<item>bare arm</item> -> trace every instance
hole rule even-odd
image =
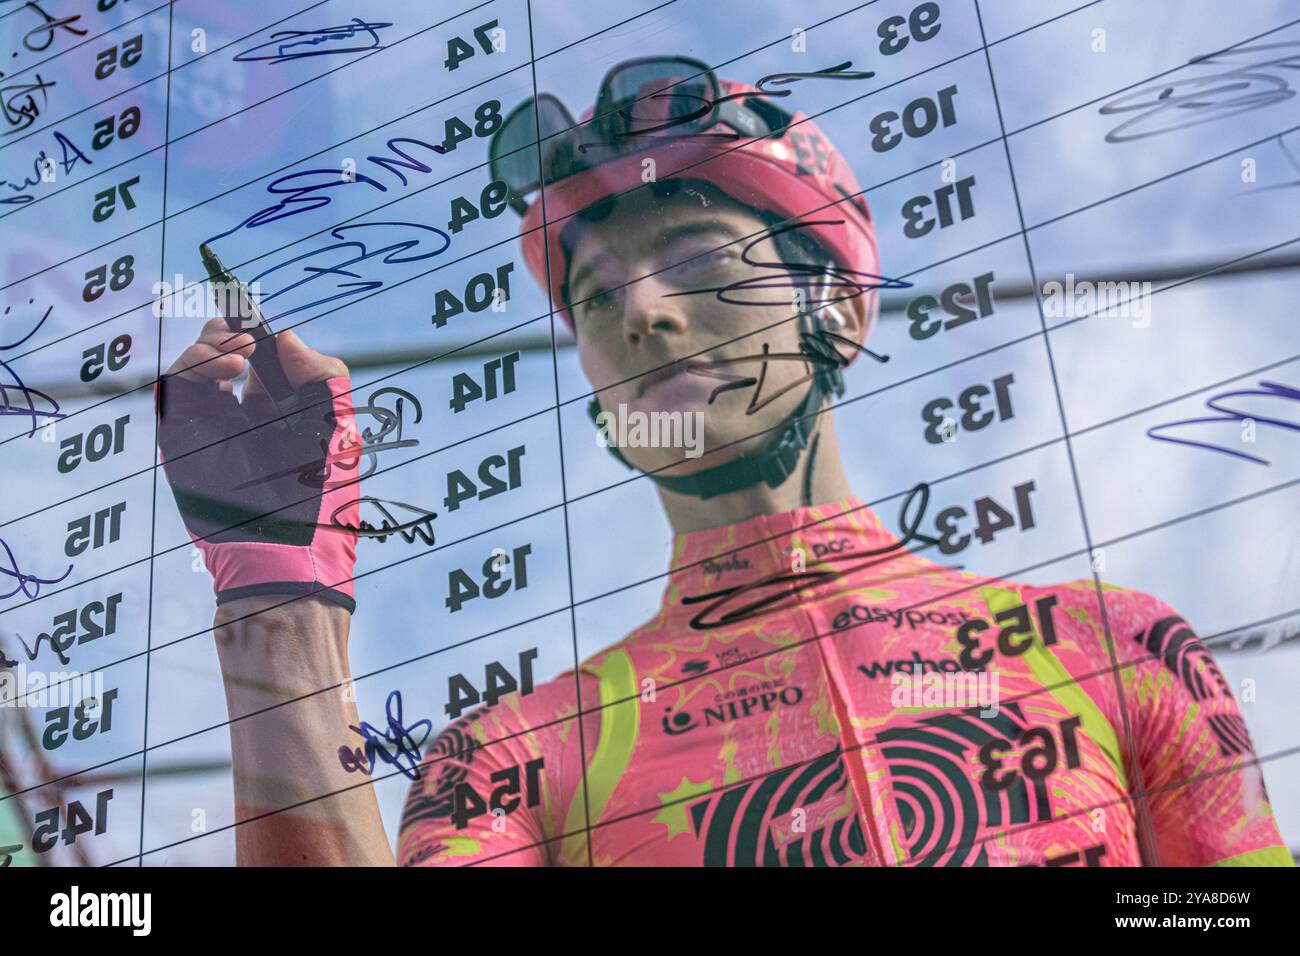
[[[361,740],[348,726],[360,724],[355,702],[345,700],[343,685],[350,677],[347,653],[350,614],[342,608],[311,597],[285,603],[285,597],[269,596],[232,601],[217,608],[215,634],[229,710],[236,807],[236,852],[238,865],[390,866],[395,864],[369,777],[343,770],[338,752],[341,745],[355,746]]]

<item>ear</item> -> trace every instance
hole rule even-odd
[[[829,286],[817,296],[822,302],[821,314],[823,326],[859,343],[866,344],[878,318],[879,306],[879,291],[873,288],[861,291],[846,279],[831,278]]]

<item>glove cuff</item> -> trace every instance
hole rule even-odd
[[[244,598],[267,595],[283,595],[295,597],[313,596],[342,607],[350,613],[355,612],[356,602],[351,590],[346,593],[342,590],[310,582],[271,582],[216,591],[216,604],[219,606],[227,602]]]

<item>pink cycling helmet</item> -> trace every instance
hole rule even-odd
[[[707,66],[684,58],[648,58],[619,64],[604,79],[597,104],[575,125],[559,102],[548,95],[522,104],[503,125],[503,133],[513,121],[526,127],[493,143],[493,175],[499,175],[497,152],[531,140],[531,150],[520,144],[515,166],[529,165],[533,183],[511,182],[515,207],[524,213],[521,231],[525,263],[541,286],[547,283],[547,246],[549,242],[551,301],[562,304],[569,262],[561,234],[581,210],[643,186],[644,160],[653,159],[656,182],[673,179],[705,181],[737,202],[788,219],[804,218],[814,224],[796,231],[820,244],[840,269],[875,277],[880,272],[874,223],[853,170],[817,126],[802,113],[790,115],[772,103],[790,91],[768,90],[715,78]],[[546,228],[540,197],[527,204],[519,196],[537,189],[537,129],[543,137]],[[630,70],[634,84],[621,99],[617,94],[617,77]],[[560,312],[572,330],[573,318],[565,307]]]

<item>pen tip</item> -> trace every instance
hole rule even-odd
[[[200,245],[200,253],[203,258],[208,259],[215,258],[215,255],[211,249],[205,242]]]

